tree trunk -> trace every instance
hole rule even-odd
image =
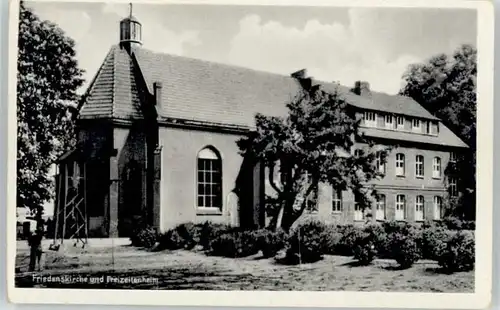
[[[297,219],[302,215],[303,211],[303,209],[298,210],[294,210],[294,206],[295,200],[291,200],[284,203],[284,205],[281,209],[280,213],[279,214],[278,223],[277,227],[282,229],[286,232],[289,232],[290,229]]]

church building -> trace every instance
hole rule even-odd
[[[77,120],[77,148],[59,158],[58,208],[78,200],[67,201],[71,188],[81,198],[89,236],[100,237],[128,236],[141,220],[163,232],[181,223],[210,221],[250,227],[262,227],[266,224],[265,198],[271,191],[265,170],[260,164],[241,157],[236,141],[255,128],[254,116],[258,112],[272,116],[287,116],[286,104],[291,101],[300,89],[299,83],[292,77],[195,59],[153,52],[143,47],[141,23],[131,15],[120,22],[119,42],[110,49],[88,88],[80,105]],[[377,191],[381,194],[369,212],[361,211],[349,192],[338,192],[327,186],[320,186],[313,204],[306,212],[328,221],[349,222],[366,222],[368,213],[371,221],[397,220],[408,221],[439,220],[443,214],[443,203],[449,196],[458,195],[456,180],[445,176],[445,167],[456,155],[467,150],[467,146],[438,119],[410,98],[371,91],[367,82],[358,82],[352,88],[321,82],[323,89],[338,89],[352,107],[363,119],[361,131],[378,144],[393,146],[386,163],[377,166],[386,176],[376,182]]]

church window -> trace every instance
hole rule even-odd
[[[222,161],[219,154],[214,149],[207,147],[200,151],[197,158],[197,168],[198,172],[197,181],[197,208],[215,208],[222,209]]]

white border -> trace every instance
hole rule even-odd
[[[161,291],[70,289],[31,289],[14,287],[14,273],[16,245],[14,220],[7,220],[7,281],[8,297],[11,302],[24,303],[111,304],[118,305],[160,305],[205,306],[330,307],[420,308],[433,308],[476,309],[488,307],[491,301],[492,273],[493,150],[493,95],[494,7],[492,1],[433,0],[335,0],[269,0],[156,0],[142,2],[155,3],[201,4],[309,6],[382,7],[474,8],[478,11],[477,43],[478,53],[477,101],[477,134],[480,138],[477,142],[477,209],[475,293],[406,293],[384,292],[297,292],[237,291]],[[7,189],[8,197],[7,219],[15,219],[16,186],[16,90],[18,9],[19,5],[18,0],[11,0],[9,11],[9,73],[8,146]],[[129,2],[122,0],[111,0],[107,2]],[[82,0],[90,2],[103,2],[96,0]],[[75,0],[56,0],[70,2]]]

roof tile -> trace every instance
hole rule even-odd
[[[189,58],[158,53],[140,48],[133,51],[150,93],[153,93],[153,82],[161,82],[163,87],[161,104],[159,113],[161,117],[253,128],[255,114],[259,112],[272,116],[283,116],[287,114],[286,103],[290,102],[300,89],[298,83],[291,77],[244,68]],[[88,91],[89,96],[81,111],[81,118],[110,117],[131,119],[142,117],[132,61],[127,52],[117,46],[113,46],[104,61]],[[351,92],[349,88],[337,84],[318,81],[326,91],[338,90],[352,106],[362,109],[367,109],[430,119],[437,119],[411,98],[375,92],[369,97],[359,96]],[[441,131],[438,137],[366,128],[364,133],[375,137],[451,146],[466,147],[464,143],[445,126],[440,124]]]

